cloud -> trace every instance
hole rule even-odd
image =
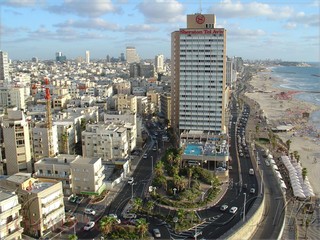
[[[223,0],[218,4],[216,4],[211,7],[211,11],[212,11],[218,15],[223,18],[244,18],[261,17],[265,17],[271,19],[276,19],[287,18],[291,16],[294,12],[292,8],[287,6],[283,7],[282,8],[278,7],[274,9],[269,5],[265,3],[255,2],[242,3],[239,1],[227,0]]]
[[[155,1],[148,0],[144,0],[137,6],[139,10],[142,13],[146,19],[147,22],[156,23],[161,23],[176,22],[185,21],[184,8],[182,4],[175,0],[153,0]]]
[[[88,1],[78,0],[65,0],[63,4],[61,5],[54,5],[47,8],[47,10],[51,11],[51,12],[60,14],[65,13],[74,13],[80,16],[97,17],[101,16],[107,13],[118,13],[122,11],[119,7],[115,7],[112,3],[111,0],[92,0]]]
[[[43,3],[43,0],[7,0],[0,3],[6,6],[15,7],[32,7],[36,5],[36,4]]]
[[[238,41],[246,41],[249,39],[256,39],[258,38],[266,35],[265,31],[264,31],[260,29],[253,29],[255,30],[249,29],[242,29],[239,27],[231,27],[227,29],[227,34],[231,39],[235,39]]]
[[[294,29],[297,27],[297,24],[292,22],[289,22],[287,23],[283,26],[284,28],[289,30]]]
[[[154,32],[158,30],[159,29],[155,27],[147,24],[131,24],[127,26],[124,29],[125,32],[152,32],[150,31]]]
[[[100,18],[93,18],[95,19],[80,20],[74,21],[76,20],[69,20],[63,23],[60,23],[53,26],[58,27],[68,27],[79,28],[88,29],[107,30],[117,30],[119,29],[119,25],[112,23],[106,21]]]

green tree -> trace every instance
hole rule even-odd
[[[116,219],[114,217],[106,216],[104,217],[99,221],[100,229],[103,234],[107,235],[111,232],[113,227],[116,223]]]
[[[307,168],[304,167],[302,170],[302,174],[301,172],[303,180],[304,181],[307,175]]]
[[[146,233],[148,230],[148,225],[149,225],[146,220],[145,218],[139,218],[141,219],[137,219],[136,224],[136,228],[138,233],[140,237],[144,237]]]
[[[163,176],[164,174],[164,165],[162,161],[159,161],[156,165],[155,169],[154,170],[155,176],[158,177]]]
[[[174,156],[173,152],[169,152],[169,154],[167,156],[167,160],[169,165],[172,165],[173,164]]]
[[[135,211],[140,211],[142,207],[143,202],[141,198],[134,198],[133,205],[134,212]]]
[[[292,142],[289,138],[286,142],[287,150],[289,154],[291,144]]]
[[[191,184],[191,180],[193,173],[193,167],[189,167],[187,168],[188,182],[188,187],[190,190]]]
[[[151,214],[152,210],[153,210],[155,205],[153,201],[148,201],[147,204],[147,206],[146,206],[148,214]]]
[[[77,235],[73,234],[69,234],[71,235],[68,235],[68,240],[78,240],[78,239]]]

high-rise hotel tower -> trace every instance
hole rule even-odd
[[[178,31],[172,33],[171,47],[172,73],[171,96],[172,101],[171,112],[171,125],[174,129],[176,134],[192,130],[207,133],[222,133],[225,129],[225,93],[226,79],[225,75],[226,67],[226,30],[223,28],[215,28],[215,15],[211,14],[195,14],[193,15],[187,15],[187,28],[182,28]]]

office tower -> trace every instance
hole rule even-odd
[[[125,61],[125,57],[124,53],[121,53],[120,57],[120,61],[123,62]]]
[[[191,130],[214,133],[218,134],[225,131],[224,121],[225,123],[225,89],[226,81],[225,77],[226,61],[226,30],[223,28],[215,28],[215,15],[211,14],[196,14],[192,15],[187,15],[187,28],[183,28],[172,33],[172,40],[171,44],[172,50],[171,54],[172,64],[172,75],[171,94],[172,100],[171,115],[172,125],[177,135],[184,131]]]
[[[1,51],[0,52],[0,82],[6,84],[10,83],[11,79],[10,81],[9,68],[9,62],[8,53]]]
[[[140,59],[136,51],[135,47],[126,47],[126,57],[127,63],[137,63],[141,60]]]
[[[110,56],[108,54],[106,57],[106,62],[110,62]]]
[[[158,54],[160,55],[155,56],[155,67],[157,72],[159,73],[164,72],[164,56],[162,54]]]
[[[85,59],[87,64],[91,63],[90,62],[90,51],[87,50],[85,53]]]
[[[8,109],[8,114],[4,116],[3,121],[3,126],[4,142],[6,159],[7,167],[7,174],[11,175],[22,171],[32,173],[31,158],[31,152],[29,132],[29,124],[23,112],[15,108],[12,109]]]
[[[62,52],[56,52],[56,61],[59,62],[63,63],[66,62],[66,56],[62,55]]]
[[[39,61],[37,57],[34,57],[30,60],[33,61],[31,62],[38,63],[38,61]]]

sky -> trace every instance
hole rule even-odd
[[[55,59],[55,52],[62,52],[69,60],[80,56],[84,58],[86,49],[90,51],[91,59],[103,59],[108,55],[112,57],[119,57],[121,53],[125,53],[126,46],[134,46],[142,59],[152,59],[159,54],[163,54],[165,58],[171,58],[171,33],[182,28],[186,28],[186,15],[195,13],[216,14],[216,27],[224,27],[227,31],[227,53],[229,57],[236,56],[252,60],[263,59],[281,59],[285,61],[300,61],[309,62],[320,61],[320,0],[189,0],[0,0],[0,50],[8,53],[11,60],[29,60],[33,57],[37,57],[41,60]]]

